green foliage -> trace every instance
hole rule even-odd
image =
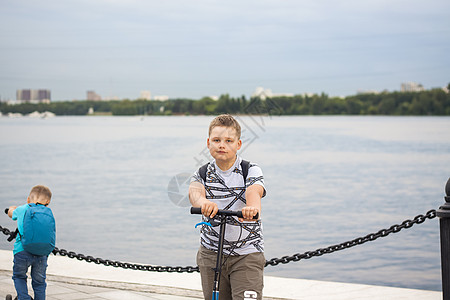
[[[113,104],[111,110],[113,115],[138,115],[139,113],[138,105],[137,101],[133,102],[129,100],[124,100],[117,103]]]
[[[97,113],[111,113],[115,115],[215,115],[223,113],[236,114],[285,115],[445,115],[450,116],[450,94],[441,89],[434,89],[421,92],[384,92],[380,94],[362,94],[349,96],[345,98],[330,97],[324,93],[312,95],[296,95],[292,97],[277,97],[265,99],[253,98],[247,100],[245,96],[234,98],[226,94],[220,96],[217,101],[207,96],[199,100],[185,99],[175,99],[164,101],[135,100],[109,101],[69,101],[53,102],[49,104],[32,104],[28,103],[16,105],[11,105],[0,102],[0,110],[3,114],[12,113],[28,114],[35,111],[41,112],[50,111],[58,115],[86,115],[91,107]]]

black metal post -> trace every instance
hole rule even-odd
[[[445,204],[437,210],[437,215],[440,219],[440,231],[441,253],[441,262],[442,282],[443,300],[450,300],[450,177],[447,182],[445,190],[446,192],[445,200]]]

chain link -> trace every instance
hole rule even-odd
[[[436,217],[436,210],[432,209],[424,215],[418,215],[412,220],[405,220],[400,225],[396,224],[387,229],[382,229],[375,233],[371,233],[363,237],[360,237],[349,241],[334,245],[329,246],[325,248],[320,248],[313,251],[308,251],[301,254],[297,253],[291,256],[284,256],[280,258],[274,258],[267,260],[265,266],[275,266],[281,263],[286,264],[293,261],[299,261],[303,259],[309,259],[349,248],[366,243],[366,242],[373,241],[381,237],[385,237],[392,233],[396,233],[404,229],[410,228],[414,225],[423,223],[428,219],[432,219]],[[105,260],[101,258],[95,258],[91,256],[87,256],[55,247],[53,251],[54,255],[58,254],[62,256],[66,256],[70,258],[75,258],[80,261],[84,260],[90,263],[101,264],[118,268],[156,272],[176,272],[180,273],[187,272],[187,273],[200,272],[198,267],[189,266],[184,267],[178,266],[174,267],[168,266],[156,266],[135,264],[117,261]],[[0,227],[0,231],[9,236],[8,240],[15,238],[15,232],[1,226]]]
[[[0,232],[1,230],[3,234],[7,235],[11,235],[11,231],[7,228],[2,228],[4,227],[0,226]]]
[[[15,231],[10,231],[9,229],[5,228],[4,229],[1,225],[0,227],[0,231],[4,233],[2,234],[9,235],[9,237],[7,239],[8,242],[10,242],[14,239],[15,239],[16,236],[18,232],[17,228]]]

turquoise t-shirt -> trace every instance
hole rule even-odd
[[[20,235],[18,233],[17,237],[16,235],[16,240],[14,244],[14,248],[13,253],[14,255],[19,252],[24,251],[24,249],[21,242],[21,235],[23,235],[23,222],[25,214],[28,208],[28,204],[26,204],[16,208],[13,212],[12,216],[12,220],[17,220],[17,228],[18,228]]]

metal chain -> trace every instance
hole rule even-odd
[[[420,215],[416,216],[413,220],[406,220],[399,225],[393,225],[388,229],[382,229],[375,233],[371,233],[363,237],[360,237],[340,244],[334,245],[324,248],[320,248],[314,251],[308,251],[302,254],[298,253],[291,256],[284,256],[280,258],[274,258],[266,261],[266,266],[270,265],[275,266],[280,263],[284,264],[288,263],[292,261],[299,261],[303,259],[309,259],[316,256],[320,256],[353,247],[354,246],[363,244],[370,241],[373,241],[381,237],[385,237],[392,233],[396,233],[404,229],[410,228],[415,224],[419,224],[423,223],[427,219],[432,219],[436,217],[436,210],[433,209],[427,212],[426,215]]]
[[[265,266],[275,266],[281,263],[284,264],[294,261],[299,261],[303,259],[309,259],[313,257],[320,256],[342,250],[371,241],[373,241],[381,237],[385,237],[392,233],[396,233],[404,229],[411,228],[413,225],[422,223],[428,219],[432,219],[436,217],[436,210],[429,210],[425,215],[418,215],[412,220],[405,220],[399,225],[397,224],[393,225],[388,229],[382,229],[375,233],[371,233],[363,237],[360,237],[340,244],[334,245],[324,248],[320,248],[313,251],[307,251],[302,254],[298,253],[291,256],[284,256],[280,258],[274,258],[267,260]],[[54,255],[58,254],[62,256],[66,256],[70,258],[75,258],[79,260],[84,260],[89,263],[102,264],[106,266],[120,267],[120,268],[144,271],[161,272],[176,272],[180,273],[187,272],[187,273],[200,272],[198,267],[189,266],[184,267],[178,266],[174,267],[168,266],[156,266],[135,264],[117,261],[105,260],[101,258],[95,258],[91,256],[87,256],[55,247],[53,251]],[[10,239],[13,235],[15,238],[14,232],[0,226],[0,230],[6,235],[10,235]]]
[[[174,267],[168,266],[162,266],[142,265],[136,264],[117,261],[105,260],[101,258],[95,258],[91,256],[87,256],[70,251],[70,252],[64,249],[59,249],[55,247],[52,254],[58,254],[62,256],[66,256],[70,258],[75,258],[79,260],[84,260],[89,263],[102,264],[106,266],[120,267],[120,268],[136,270],[158,272],[179,272],[177,273],[187,272],[188,273],[199,272],[199,267],[188,266],[184,267],[178,266]]]
[[[15,231],[10,231],[9,229],[5,228],[4,229],[1,225],[0,227],[0,231],[4,233],[2,234],[9,235],[9,238],[8,236],[7,241],[11,242],[14,238],[15,239],[16,236],[18,232],[17,228]]]
[[[0,226],[0,232],[1,230],[3,234],[7,235],[11,235],[11,231],[7,228],[2,228],[4,227]]]

